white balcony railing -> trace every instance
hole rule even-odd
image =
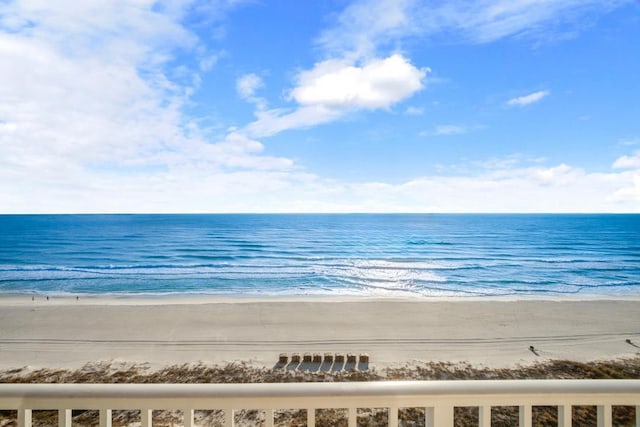
[[[491,422],[491,406],[519,406],[519,426],[526,427],[532,426],[532,406],[558,406],[558,426],[571,427],[572,406],[597,406],[597,426],[612,426],[612,406],[633,406],[636,410],[636,426],[640,427],[640,380],[522,380],[492,381],[395,381],[347,383],[211,384],[0,384],[0,409],[17,411],[18,427],[31,427],[33,410],[58,410],[58,427],[71,427],[71,410],[99,410],[100,427],[111,427],[112,410],[140,410],[142,427],[151,427],[153,410],[182,410],[184,415],[184,427],[194,427],[194,410],[215,409],[224,411],[224,426],[234,426],[234,411],[242,409],[260,409],[265,411],[267,427],[272,427],[274,410],[306,409],[307,415],[307,426],[315,426],[316,409],[343,408],[348,409],[348,426],[357,426],[357,408],[388,408],[388,426],[398,426],[398,408],[425,408],[426,425],[433,427],[453,427],[454,407],[479,407],[479,426],[488,427]]]

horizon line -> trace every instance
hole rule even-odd
[[[521,211],[509,212],[484,212],[480,211],[472,212],[407,212],[337,212],[333,211],[325,212],[309,212],[305,211],[297,212],[248,212],[239,211],[237,212],[42,212],[20,213],[4,213],[0,212],[0,216],[21,216],[68,215],[640,215],[640,212],[568,212],[525,212]]]

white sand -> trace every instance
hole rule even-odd
[[[417,361],[466,361],[476,365],[493,366],[511,366],[553,359],[567,359],[582,361],[635,356],[640,349],[624,340],[640,345],[640,299],[544,300],[318,300],[222,300],[185,298],[117,299],[53,299],[22,297],[0,297],[0,370],[12,367],[79,367],[88,362],[115,360],[125,362],[149,363],[154,367],[179,363],[220,363],[242,360],[269,367],[275,364],[280,353],[305,352],[369,353],[372,366],[381,367]],[[537,355],[528,349],[533,344]]]

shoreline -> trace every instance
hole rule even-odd
[[[89,363],[112,361],[127,363],[144,363],[154,367],[188,363],[222,364],[243,361],[256,366],[274,367],[280,353],[368,353],[371,367],[380,368],[422,362],[466,362],[475,366],[508,367],[562,359],[584,362],[637,356],[640,342],[640,298],[621,297],[591,298],[454,299],[322,298],[283,299],[193,298],[106,298],[96,297],[35,299],[3,296],[0,300],[0,368],[30,367],[77,368]]]
[[[185,305],[216,304],[232,304],[277,302],[290,303],[316,302],[321,303],[393,302],[416,303],[451,302],[517,302],[536,301],[545,302],[616,301],[635,301],[640,302],[640,294],[618,295],[560,295],[552,294],[544,295],[536,294],[477,296],[414,296],[348,295],[243,295],[183,293],[159,294],[66,294],[62,295],[53,293],[0,293],[0,307],[7,306],[19,306],[43,304],[54,305]]]

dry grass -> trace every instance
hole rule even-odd
[[[0,383],[263,383],[286,382],[328,382],[402,380],[458,380],[481,379],[640,379],[640,357],[629,359],[584,363],[558,360],[527,366],[504,369],[479,368],[471,365],[433,362],[389,368],[381,372],[374,370],[363,371],[313,372],[278,370],[254,367],[242,362],[219,366],[212,366],[201,364],[172,365],[159,370],[152,370],[144,365],[127,365],[111,363],[90,364],[78,370],[17,368],[0,372]],[[553,407],[534,407],[534,426],[557,426],[557,409]],[[386,425],[386,414],[384,410],[364,409],[358,416],[358,426],[371,426]],[[492,427],[512,426],[517,416],[517,408],[495,408],[492,412]],[[276,424],[282,426],[304,426],[306,421],[306,411],[283,411],[276,415]],[[317,426],[337,426],[345,423],[344,414],[336,410],[324,410],[317,413]],[[408,408],[400,413],[401,426],[424,426],[424,411],[420,408]],[[477,408],[455,408],[455,427],[477,425]],[[615,407],[613,412],[614,426],[633,426],[635,422],[635,409],[627,407]],[[584,426],[595,425],[595,407],[575,407],[574,412],[574,425]],[[196,425],[207,426],[221,425],[222,414],[215,411],[196,412]],[[74,426],[94,426],[97,421],[96,414],[86,411],[76,411],[74,415]],[[180,414],[166,413],[154,417],[154,425],[176,426],[181,424]],[[135,411],[120,411],[114,418],[114,425],[125,427],[137,422]],[[57,426],[57,412],[40,414],[33,420],[36,427]],[[239,425],[249,426],[260,424],[260,414],[249,411],[243,411]],[[0,427],[15,427],[15,414],[10,411],[0,411]]]
[[[640,379],[640,357],[629,359],[585,363],[562,360],[558,360],[526,366],[499,369],[474,367],[468,364],[457,364],[441,362],[433,362],[404,367],[387,369],[386,374],[386,379],[403,380],[471,380],[506,379]]]
[[[526,366],[498,369],[478,367],[462,363],[429,362],[389,368],[379,372],[374,369],[364,371],[312,372],[262,368],[256,367],[240,362],[223,365],[188,364],[170,366],[157,370],[152,370],[144,365],[127,365],[108,362],[89,364],[78,370],[52,369],[47,368],[32,370],[26,367],[0,371],[0,383],[263,383],[286,382],[332,382],[398,380],[454,380],[487,379],[640,379],[640,356],[636,358],[585,363],[562,360],[552,361]]]

